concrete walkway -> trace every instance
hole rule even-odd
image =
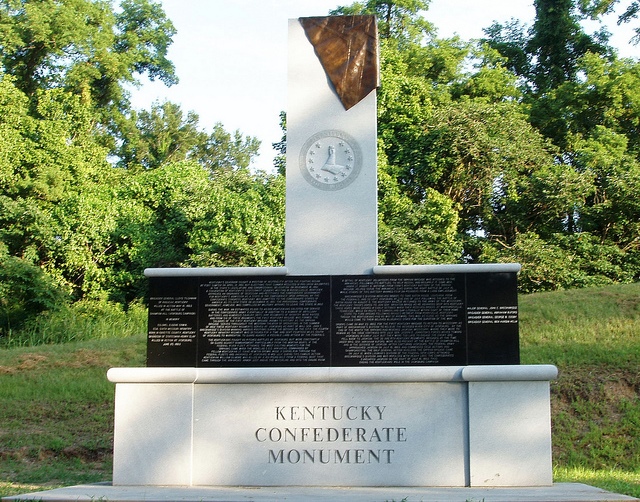
[[[550,487],[512,488],[442,488],[420,487],[372,487],[340,488],[310,487],[192,487],[112,486],[108,484],[81,485],[22,495],[3,498],[2,501],[34,500],[47,501],[104,501],[119,502],[142,501],[152,502],[169,501],[204,502],[244,502],[248,501],[263,502],[297,501],[326,502],[344,501],[353,502],[523,502],[531,501],[542,502],[637,501],[638,499],[609,492],[583,484],[571,483],[557,483]]]

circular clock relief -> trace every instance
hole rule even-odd
[[[330,130],[317,133],[306,141],[300,153],[300,169],[305,179],[314,187],[324,190],[339,190],[346,187],[355,180],[361,169],[362,156],[358,145],[354,139],[344,132],[337,130]]]

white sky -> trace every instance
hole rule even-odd
[[[184,112],[195,111],[199,116],[200,127],[209,130],[217,122],[221,122],[227,131],[239,130],[243,135],[256,137],[262,141],[261,154],[253,167],[271,171],[274,154],[271,144],[280,140],[279,113],[286,108],[287,19],[310,16],[323,16],[340,5],[351,5],[354,1],[326,0],[161,0],[164,10],[177,29],[169,54],[181,82],[168,88],[160,82],[145,82],[140,89],[132,89],[132,103],[135,108],[149,108],[154,101],[162,102],[168,100],[179,104]],[[516,18],[531,26],[535,13],[532,0],[432,0],[424,17],[435,25],[441,38],[457,34],[465,40],[483,36],[482,30],[496,21],[503,22]],[[640,47],[629,46],[628,41],[632,35],[632,27],[625,25],[621,30],[612,21],[608,29],[617,34],[611,41],[625,58],[640,55]]]

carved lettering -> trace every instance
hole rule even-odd
[[[275,406],[275,413],[276,420],[280,421],[288,420],[292,421],[315,420],[340,420],[345,419],[350,421],[361,420],[383,420],[383,416],[386,406],[370,406]]]
[[[283,444],[295,445],[296,443],[337,445],[342,444],[346,446],[370,443],[403,443],[407,441],[407,427],[385,426],[380,423],[384,420],[387,407],[383,405],[288,405],[274,407],[274,415],[277,422],[290,422],[289,426],[259,427],[254,433],[256,441],[260,443]],[[355,447],[339,448],[297,448],[268,448],[267,453],[267,461],[271,464],[359,464],[382,463],[390,464],[396,450],[392,448],[361,448]],[[323,422],[338,422],[333,426],[318,426]],[[295,426],[302,425],[306,420],[310,426]],[[355,426],[343,426],[350,422]]]
[[[307,464],[327,464],[331,463],[338,464],[392,464],[392,455],[396,451],[393,449],[347,449],[343,450],[335,449],[302,449],[304,450],[293,449],[287,450],[282,449],[278,450],[269,450],[268,455],[268,464],[296,464],[300,463]]]

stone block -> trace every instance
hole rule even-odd
[[[425,383],[366,383],[197,385],[195,390],[194,463],[193,484],[198,485],[239,485],[262,486],[297,485],[318,486],[466,486],[466,389],[459,383],[429,382]]]
[[[317,274],[368,274],[377,263],[377,164],[376,93],[372,92],[353,108],[345,111],[298,19],[291,19],[289,23],[288,95],[287,118],[287,163],[285,263],[289,273],[294,275]],[[349,168],[333,173],[322,168],[329,159],[329,147],[335,147],[336,165],[350,163]]]
[[[113,485],[191,485],[192,390],[192,385],[184,383],[122,383],[117,385],[116,390],[113,481]]]
[[[548,381],[473,381],[468,384],[469,400],[470,486],[544,486],[552,484],[551,432],[550,413],[550,394]]]

